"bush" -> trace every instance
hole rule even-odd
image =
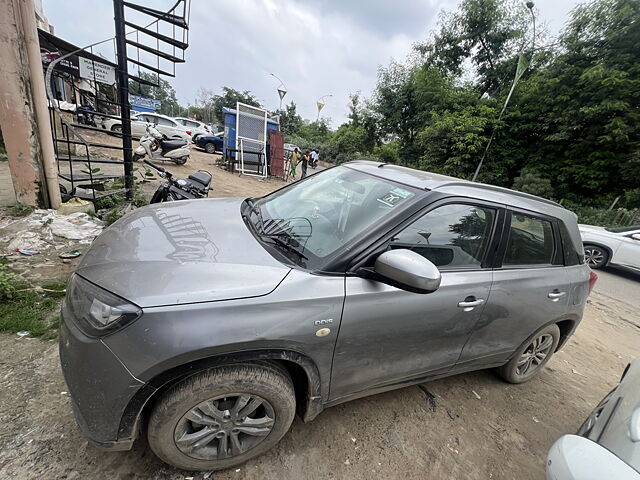
[[[5,301],[10,300],[15,294],[18,285],[17,276],[9,271],[6,265],[0,263],[0,300]]]
[[[640,222],[640,209],[630,210],[623,208],[616,208],[612,210],[607,209],[581,205],[571,202],[564,202],[564,207],[574,212],[578,217],[578,222],[584,224],[607,227],[624,226]]]

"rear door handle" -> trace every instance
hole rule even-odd
[[[468,297],[463,301],[459,302],[457,306],[464,309],[464,311],[471,311],[475,307],[483,304],[485,300],[483,299],[476,299],[475,297],[471,296],[472,297]]]
[[[562,296],[566,295],[566,292],[561,292],[557,290],[551,291],[553,292],[548,293],[548,298],[552,299],[553,302],[558,301]]]

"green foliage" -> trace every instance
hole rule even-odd
[[[175,90],[168,81],[163,78],[153,74],[141,71],[139,77],[159,85],[157,87],[141,84],[133,80],[129,80],[129,85],[130,93],[147,97],[161,101],[161,106],[158,112],[165,115],[176,116],[180,113],[181,108],[177,99]]]
[[[377,145],[374,149],[373,154],[378,161],[386,163],[395,164],[400,164],[400,147],[398,141],[394,141],[386,144]]]
[[[18,217],[24,217],[30,215],[35,209],[35,207],[24,204],[18,203],[9,207],[8,213],[13,216]]]
[[[17,283],[18,285],[17,277],[15,274],[9,271],[7,266],[3,264],[0,264],[0,300],[5,301],[10,299],[14,296],[17,289]]]
[[[280,130],[287,135],[298,135],[300,132],[304,124],[302,117],[297,112],[296,104],[292,101],[289,105],[286,105],[284,110],[275,112],[280,116]]]
[[[60,320],[57,312],[60,307],[60,298],[64,296],[64,284],[54,284],[42,285],[47,291],[21,286],[20,291],[13,296],[10,301],[0,303],[0,330],[14,333],[23,330],[29,331],[32,336],[47,339],[56,338]]]
[[[456,12],[443,15],[437,32],[428,40],[416,46],[416,54],[406,63],[393,62],[379,70],[377,85],[369,102],[354,94],[349,105],[349,122],[338,129],[331,142],[338,150],[336,157],[352,156],[356,152],[414,167],[465,178],[471,177],[492,136],[493,138],[478,180],[553,198],[561,198],[596,207],[608,206],[619,195],[621,207],[638,208],[640,201],[640,109],[640,65],[637,47],[640,43],[640,2],[633,0],[595,0],[576,7],[566,28],[547,48],[540,33],[536,38],[534,52],[530,12],[521,2],[513,0],[463,0]],[[528,66],[515,88],[504,114],[498,119],[514,77],[519,57]],[[393,150],[382,147],[380,138],[397,138]]]
[[[541,174],[533,169],[526,168],[521,171],[520,176],[516,178],[512,187],[513,189],[550,199],[553,197],[553,188],[550,179],[545,177]]]
[[[602,226],[606,227],[623,226],[629,225],[633,223],[637,224],[640,219],[640,212],[638,209],[630,210],[623,208],[617,208],[610,210],[603,208],[593,207],[571,202],[564,202],[563,206],[574,212],[578,217],[578,222],[584,224]]]
[[[215,94],[210,90],[201,88],[198,95],[198,100],[199,106],[189,108],[188,114],[202,121],[212,121],[220,125],[224,125],[224,117],[222,111],[223,107],[235,109],[238,101],[252,106],[261,107],[260,103],[254,95],[249,91],[239,91],[226,86],[222,88],[222,94]]]

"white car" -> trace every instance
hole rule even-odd
[[[185,132],[190,135],[194,143],[199,135],[209,135],[213,133],[210,127],[204,123],[199,121],[183,117],[175,117],[172,119],[185,127]]]
[[[297,145],[290,143],[285,143],[283,147],[286,152],[292,152],[296,150],[294,149],[298,149],[301,153],[302,151]]]
[[[585,260],[592,269],[597,269],[609,265],[633,271],[640,272],[640,225],[608,228],[580,224],[579,228],[584,246]]]
[[[559,438],[550,449],[547,460],[546,468],[548,480],[599,480],[603,479],[630,480],[640,480],[640,359],[636,359],[625,370],[618,386],[606,396],[584,422],[575,435],[565,435]]]
[[[152,113],[139,113],[131,116],[131,133],[133,138],[140,138],[146,134],[146,127],[149,125],[153,126],[161,133],[170,138],[181,139],[190,143],[191,141],[191,135],[186,132],[185,127],[169,117],[160,114]],[[120,120],[104,117],[102,124],[102,128],[114,132],[121,133],[122,129]]]

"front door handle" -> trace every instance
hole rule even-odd
[[[557,290],[551,291],[553,292],[548,293],[548,298],[552,299],[552,301],[556,302],[562,297],[567,294],[565,293],[567,292],[561,292],[556,289]]]
[[[475,297],[471,296],[466,298],[465,299],[465,300],[458,303],[457,306],[464,309],[464,311],[471,311],[475,307],[483,304],[485,300],[483,299],[476,299]]]

